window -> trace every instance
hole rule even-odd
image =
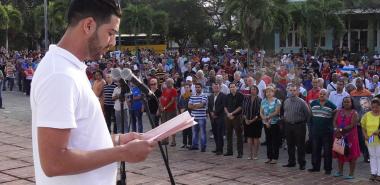
[[[318,35],[315,35],[313,41],[314,39],[314,44],[316,47],[319,46],[319,42],[320,43],[320,47],[325,47],[326,45],[326,35],[324,32],[320,38],[319,37]]]
[[[280,36],[280,47],[300,47],[301,43],[301,39],[299,34],[297,32],[297,24],[294,24],[290,29],[288,32],[287,36],[285,37],[281,35]]]
[[[295,34],[295,47],[300,47],[301,43],[300,34],[296,33]]]
[[[281,33],[280,35],[280,47],[286,47],[286,37],[284,37]]]
[[[378,47],[378,41],[379,43],[378,39],[378,35],[379,31],[378,28],[376,31],[375,29],[374,40],[374,47]]]
[[[293,45],[293,33],[288,33],[287,40],[287,45],[288,47],[292,47]]]

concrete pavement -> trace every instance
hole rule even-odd
[[[348,184],[356,184],[360,185],[371,184],[377,184],[368,180],[370,169],[368,164],[363,162],[362,157],[357,163],[355,179],[351,180],[345,180],[342,178],[337,178],[323,174],[323,170],[319,173],[309,173],[307,170],[301,171],[297,168],[285,168],[281,166],[287,163],[287,151],[280,148],[280,158],[278,164],[272,165],[268,164],[264,164],[266,150],[265,146],[260,148],[260,153],[259,160],[247,160],[247,155],[244,155],[242,159],[237,159],[236,155],[227,157],[221,156],[217,156],[210,151],[214,149],[214,144],[212,140],[208,138],[208,147],[205,153],[198,151],[190,151],[180,148],[182,139],[181,134],[177,134],[177,147],[168,147],[170,166],[177,184],[202,185],[209,184],[228,185],[239,184],[243,185],[248,184],[287,184],[291,185],[308,184],[337,184],[341,185]],[[31,115],[29,102],[29,98],[23,94],[18,92],[9,92],[7,91],[3,93],[3,100],[5,109],[0,109],[0,184],[26,184],[35,184],[34,179],[34,175],[32,153],[31,128]],[[145,162],[137,164],[127,164],[127,184],[170,184],[164,163],[157,148]],[[150,127],[144,115],[144,130],[147,131]],[[311,156],[307,154],[307,169],[311,167]],[[245,154],[249,153],[245,143]],[[348,164],[344,166],[347,175]],[[334,161],[334,169],[338,165]]]

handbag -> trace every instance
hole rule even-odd
[[[348,144],[347,143],[344,138],[335,138],[333,145],[333,151],[336,152],[341,155],[348,156],[350,152],[350,148]]]
[[[348,156],[350,152],[350,147],[348,142],[347,141],[346,137],[342,136],[344,137],[339,138],[335,138],[333,145],[333,150],[341,155]],[[340,124],[340,128],[344,128],[344,121]],[[345,119],[345,116],[344,116],[342,111],[339,112],[343,115],[343,119]],[[352,112],[351,113],[352,115]]]
[[[341,155],[344,155],[345,153],[345,145],[344,140],[342,137],[341,139],[335,138],[333,145],[333,151]]]

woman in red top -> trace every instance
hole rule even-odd
[[[356,164],[356,160],[360,157],[360,151],[358,135],[357,127],[358,119],[358,115],[353,106],[352,98],[346,96],[343,100],[343,107],[336,114],[334,118],[334,125],[335,131],[334,138],[344,138],[345,142],[349,147],[348,155],[341,155],[333,151],[333,157],[337,159],[338,163],[338,171],[334,174],[335,178],[343,175],[343,166],[345,162],[349,162],[349,175],[345,178],[351,179],[354,177],[354,173]]]

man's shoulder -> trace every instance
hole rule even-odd
[[[335,91],[331,91],[329,96],[336,96],[338,93],[336,90]],[[342,93],[343,95],[345,91],[343,91]]]
[[[334,109],[338,108],[337,107],[332,101],[328,100],[327,99],[327,104],[326,105],[331,108]]]

